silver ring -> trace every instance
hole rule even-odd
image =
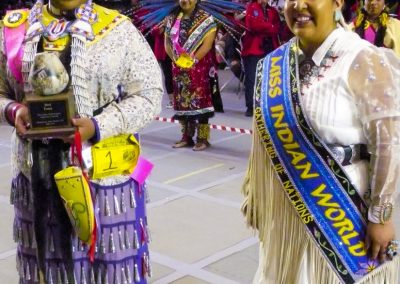
[[[400,244],[400,241],[396,240],[394,240],[390,242],[386,250],[386,255],[392,258],[397,255],[398,248]]]

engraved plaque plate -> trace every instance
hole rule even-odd
[[[75,128],[72,124],[72,119],[75,115],[75,109],[74,98],[72,94],[68,92],[63,93],[51,96],[41,96],[33,95],[27,96],[27,104],[29,111],[31,122],[31,127],[25,136],[28,138],[40,138],[63,137],[68,136],[74,133]]]

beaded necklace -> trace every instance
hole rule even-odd
[[[298,55],[300,48],[298,38],[295,43],[295,50],[294,48],[295,55],[296,73],[296,77],[298,82],[298,86],[303,96],[303,87],[307,88],[311,86],[312,80],[315,78],[324,78],[323,73],[332,66],[329,64],[333,62],[338,58],[334,54],[332,50],[335,42],[333,42],[324,56],[319,66],[317,66],[311,58],[307,58],[303,60],[303,61],[299,63]]]
[[[29,17],[29,22],[30,26],[27,32],[26,41],[38,35],[42,35],[53,41],[70,34],[75,34],[83,36],[88,40],[94,40],[94,35],[92,25],[97,21],[98,17],[97,12],[93,9],[92,0],[88,0],[86,4],[83,4],[74,11],[75,19],[73,20],[67,20],[63,14],[61,19],[55,19],[46,25],[43,20],[43,8],[44,10],[43,0],[38,0],[31,10]],[[50,8],[50,13],[52,8]]]
[[[44,24],[43,13],[44,6],[42,0],[38,0],[32,8],[29,15],[29,27],[25,37],[25,48],[22,63],[22,70],[24,85],[24,92],[27,93],[34,91],[28,81],[29,73],[32,67],[38,48],[39,41],[43,37],[49,41],[54,41],[71,35],[71,86],[75,97],[77,112],[84,117],[91,117],[92,111],[88,105],[89,97],[87,90],[87,84],[85,68],[86,48],[86,44],[87,40],[93,40],[94,36],[92,24],[96,22],[98,17],[96,12],[93,8],[92,0],[89,0],[75,10],[75,20],[68,20],[64,18],[60,19],[55,19],[48,24]]]

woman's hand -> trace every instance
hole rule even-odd
[[[30,128],[31,120],[30,122],[29,112],[28,108],[24,105],[21,105],[17,111],[16,110],[15,119],[15,123],[16,133],[20,136],[24,136],[29,128]]]
[[[94,136],[95,132],[95,127],[93,122],[91,118],[75,118],[73,119],[72,120],[72,124],[77,127],[77,129],[80,133],[82,143],[90,139]],[[68,139],[64,142],[68,142],[72,143],[74,140],[74,135],[72,135],[68,137]]]
[[[388,245],[391,241],[395,240],[395,229],[392,221],[388,221],[387,223],[383,224],[378,224],[370,222],[368,223],[366,241],[366,248],[370,255],[372,259],[378,258],[380,262],[384,262],[386,259],[391,260],[386,254]]]

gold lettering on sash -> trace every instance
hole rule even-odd
[[[283,110],[284,110],[282,105],[276,105],[278,106],[271,107],[272,114],[270,115],[274,118],[278,118],[277,119],[274,124],[274,127],[277,128],[288,128],[288,124],[285,122],[286,123],[282,123],[283,117],[284,119],[284,114]]]
[[[284,169],[282,165],[280,164],[275,164],[274,167],[274,171],[275,169],[276,173],[280,174],[284,173]]]
[[[333,221],[338,221],[343,220],[346,214],[345,213],[342,209],[334,208],[328,208],[325,212],[325,216],[329,219]]]
[[[287,143],[292,142],[293,140],[293,135],[292,131],[288,128],[282,128],[284,129],[279,129],[277,135],[278,133],[278,137],[282,142]]]
[[[285,181],[284,183],[283,181],[283,186],[289,197],[290,201],[293,205],[298,213],[304,224],[308,224],[309,222],[313,221],[313,218],[306,206],[291,182],[289,181]]]
[[[287,150],[286,152],[292,156],[292,160],[291,163],[292,165],[296,165],[301,161],[305,159],[306,159],[306,155],[305,154],[300,152],[292,151]]]
[[[282,90],[279,86],[282,82],[280,77],[281,73],[281,68],[278,64],[278,62],[282,59],[282,55],[278,57],[272,57],[271,60],[271,68],[269,74],[269,87],[268,95],[272,98],[276,98],[274,97],[279,96],[282,94]]]
[[[311,163],[309,162],[305,163],[307,164],[301,165],[296,165],[295,168],[299,170],[303,170],[303,172],[301,174],[301,178],[304,179],[308,179],[317,177],[320,175],[317,173],[310,173],[311,167]]]
[[[306,159],[306,155],[302,152],[290,151],[287,149],[291,147],[294,151],[294,147],[298,146],[299,151],[300,149],[298,143],[294,141],[293,134],[287,123],[283,123],[284,115],[284,108],[282,104],[278,105],[270,108],[271,113],[271,117],[276,119],[273,126],[277,129],[277,135],[279,140],[283,142],[283,146],[288,154],[292,156],[292,160],[291,162],[297,170],[301,170],[302,171],[300,175],[301,179],[307,179],[314,178],[320,176],[316,171],[315,173],[311,172],[311,163],[307,161],[305,164],[297,164],[301,161]]]
[[[346,235],[341,235],[340,233],[338,234],[342,236],[342,238],[343,242],[347,245],[349,246],[351,243],[350,244],[350,239],[354,238],[360,235],[357,233],[359,232],[353,231],[352,232]],[[347,220],[349,220],[348,218]]]
[[[340,222],[334,223],[333,226],[337,228],[340,228],[338,232],[340,234],[338,235],[342,235],[346,232],[353,232],[354,228],[354,226],[352,222],[348,219],[344,219]],[[347,235],[348,236],[351,234]],[[345,237],[344,235],[343,237]]]
[[[289,144],[285,144],[284,147],[286,149],[291,150],[300,148],[299,144],[296,142]]]
[[[349,249],[350,253],[355,256],[362,256],[366,255],[365,245],[363,241],[359,241],[356,245],[350,246]]]
[[[269,74],[270,72],[270,77],[277,77],[281,75],[281,66],[277,65],[277,64],[282,58],[282,56],[277,56],[279,57],[272,57],[271,60],[271,68]],[[272,75],[274,76],[271,76]]]
[[[256,108],[255,113],[255,117],[258,131],[260,138],[264,143],[267,152],[271,159],[275,158],[277,154],[274,147],[270,137],[267,131],[263,122],[262,116],[262,112],[261,108]]]
[[[312,192],[311,195],[321,199],[316,203],[321,206],[328,207],[338,208],[340,207],[338,203],[334,203],[328,202],[332,199],[333,195],[328,193],[324,193],[322,192],[326,189],[326,185],[324,184],[322,184]]]
[[[346,217],[346,213],[345,210],[341,209],[339,204],[335,202],[331,202],[333,195],[329,193],[325,193],[326,185],[322,184],[315,189],[311,192],[311,195],[318,198],[317,204],[323,207],[327,208],[324,213],[326,218],[333,221],[333,227],[338,229],[337,233],[340,237],[343,243],[347,246],[350,253],[355,256],[363,256],[367,254],[364,247],[364,243],[361,241],[354,245],[351,244],[351,240],[358,237],[359,233],[354,230],[354,225],[350,219]]]
[[[269,85],[272,87],[274,87],[281,84],[282,83],[280,77],[276,77],[279,75],[280,75],[280,73],[278,74],[270,74],[274,76],[275,77],[272,77],[269,81]]]

